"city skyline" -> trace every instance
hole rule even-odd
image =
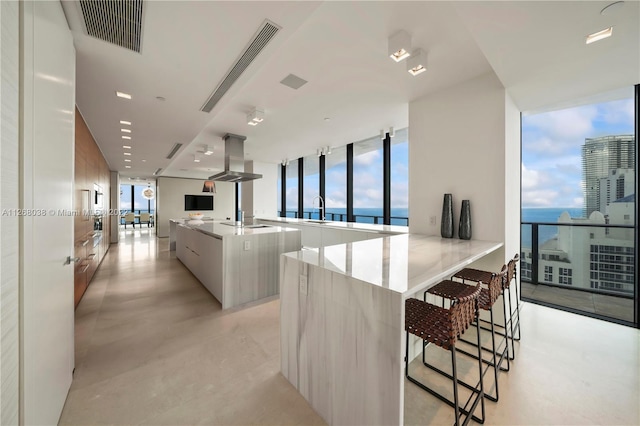
[[[532,115],[524,115],[522,119],[522,208],[584,208],[584,199],[581,148],[585,144],[585,139],[611,135],[634,135],[634,104],[630,88],[629,98],[596,104],[586,105]]]

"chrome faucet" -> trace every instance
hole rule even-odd
[[[318,199],[319,201],[319,205],[318,209],[320,214],[320,220],[325,221],[324,201],[322,197],[318,195],[319,196],[314,197],[312,201],[312,208],[316,207],[315,206],[315,200]]]

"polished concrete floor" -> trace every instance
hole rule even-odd
[[[279,372],[279,303],[277,298],[230,311],[222,311],[220,305],[168,250],[168,240],[153,237],[153,227],[121,232],[122,242],[112,246],[76,311],[76,371],[59,424],[88,425],[98,424],[229,425],[259,424],[268,425],[325,424]],[[500,374],[500,403],[487,402],[487,424],[556,425],[640,425],[639,403],[640,332],[634,329],[528,304],[522,310],[523,341],[516,345],[517,355],[510,372]],[[405,420],[407,424],[452,424],[453,410],[407,381],[405,385]],[[413,374],[427,379],[444,392],[449,392],[449,384],[427,374],[419,361],[411,364]],[[471,380],[476,371],[468,359],[459,356],[461,376]],[[449,354],[435,347],[430,353],[436,363],[447,360]]]

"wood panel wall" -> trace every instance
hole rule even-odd
[[[74,205],[75,211],[82,213],[75,216],[74,228],[75,256],[81,260],[75,263],[74,286],[74,301],[77,306],[106,253],[109,248],[110,224],[108,214],[111,208],[110,197],[110,172],[109,167],[77,107],[75,113],[75,178]],[[97,212],[95,204],[96,185],[101,188],[102,198],[102,210]],[[97,225],[100,221],[102,225],[102,229]]]

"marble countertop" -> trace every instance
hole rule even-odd
[[[272,233],[299,231],[297,229],[278,226],[256,227],[252,227],[252,225],[244,226],[245,227],[225,225],[230,221],[211,221],[193,220],[189,221],[179,220],[173,220],[183,226],[185,226],[211,236],[224,237],[230,236],[271,234]]]
[[[406,298],[450,276],[467,265],[494,251],[503,246],[502,242],[471,240],[447,239],[439,237],[414,234],[405,234],[331,246],[304,250],[283,255],[308,264],[321,267],[401,294]]]
[[[261,220],[277,222],[288,224],[322,227],[326,227],[336,229],[355,231],[375,232],[387,234],[404,234],[408,233],[408,227],[396,225],[385,225],[336,221],[327,221],[319,224],[317,220],[276,217],[260,217],[255,220]]]

